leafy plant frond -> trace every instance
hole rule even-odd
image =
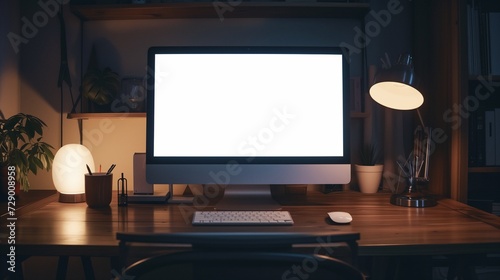
[[[103,105],[108,104],[113,100],[120,89],[120,78],[118,74],[107,67],[101,71],[100,69],[96,68],[91,69],[85,74],[82,86],[84,94],[88,99],[94,102],[99,105]]]
[[[0,166],[15,165],[18,169],[18,181],[24,190],[28,190],[30,185],[27,177],[28,173],[38,174],[38,169],[50,171],[54,157],[52,150],[54,148],[50,144],[43,142],[43,130],[47,125],[39,118],[28,114],[20,113],[0,122]]]
[[[373,166],[377,164],[381,163],[381,153],[379,149],[374,145],[373,144],[369,144],[364,146],[363,147],[360,151],[360,160],[361,160],[360,164],[362,165]]]

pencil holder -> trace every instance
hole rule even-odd
[[[112,198],[112,191],[113,175],[104,173],[92,173],[92,175],[88,174],[85,174],[85,186],[86,202],[89,208],[98,208],[107,207],[110,205]]]

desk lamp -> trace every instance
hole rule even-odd
[[[390,202],[395,205],[410,207],[423,207],[434,206],[436,203],[433,198],[420,192],[418,188],[418,183],[426,183],[429,181],[428,176],[430,149],[430,141],[431,129],[425,126],[422,117],[418,108],[423,104],[424,100],[423,95],[416,88],[417,80],[415,75],[411,55],[401,55],[396,65],[380,72],[375,77],[374,82],[369,91],[372,98],[378,103],[386,107],[397,110],[416,110],[420,121],[421,128],[417,128],[415,134],[413,151],[408,159],[405,163],[397,163],[407,178],[407,185],[404,192],[399,194],[392,194]]]
[[[59,202],[71,203],[84,202],[85,200],[85,180],[84,174],[89,172],[87,170],[87,165],[93,169],[94,169],[94,161],[90,151],[85,146],[78,144],[67,144],[60,148],[57,152],[54,158],[52,170],[52,174],[53,182],[57,191],[59,192]]]

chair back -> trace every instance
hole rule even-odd
[[[361,280],[365,279],[363,273],[353,266],[339,259],[321,255],[286,252],[228,251],[199,251],[195,250],[162,255],[152,257],[138,261],[125,269],[120,279],[146,280],[151,279],[177,279],[196,280],[201,279],[205,280],[216,279],[254,280],[279,279],[304,279]]]

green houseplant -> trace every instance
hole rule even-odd
[[[101,106],[109,104],[113,101],[119,92],[120,88],[120,79],[118,74],[114,72],[108,67],[107,67],[102,70],[95,68],[91,69],[85,74],[82,85],[85,96],[91,101]]]
[[[91,52],[87,69],[82,82],[82,90],[83,94],[91,103],[91,111],[101,112],[105,112],[110,110],[109,106],[119,93],[121,86],[121,81],[119,75],[108,67],[101,69],[98,62],[96,49],[93,45]]]
[[[363,146],[363,147],[360,151],[360,165],[370,166],[374,166],[375,165],[380,164],[381,160],[380,151],[375,145],[371,144],[367,144]]]
[[[43,130],[46,125],[41,119],[31,115],[20,113],[4,120],[0,120],[0,166],[3,170],[8,168],[8,166],[16,166],[16,180],[25,192],[29,190],[30,184],[28,178],[29,173],[37,174],[38,170],[50,170],[54,156],[52,146],[42,141]]]
[[[383,169],[383,165],[381,163],[381,157],[380,150],[374,145],[364,145],[360,151],[360,164],[356,164],[355,167],[357,177],[360,191],[364,193],[376,193],[378,190],[381,181]]]

